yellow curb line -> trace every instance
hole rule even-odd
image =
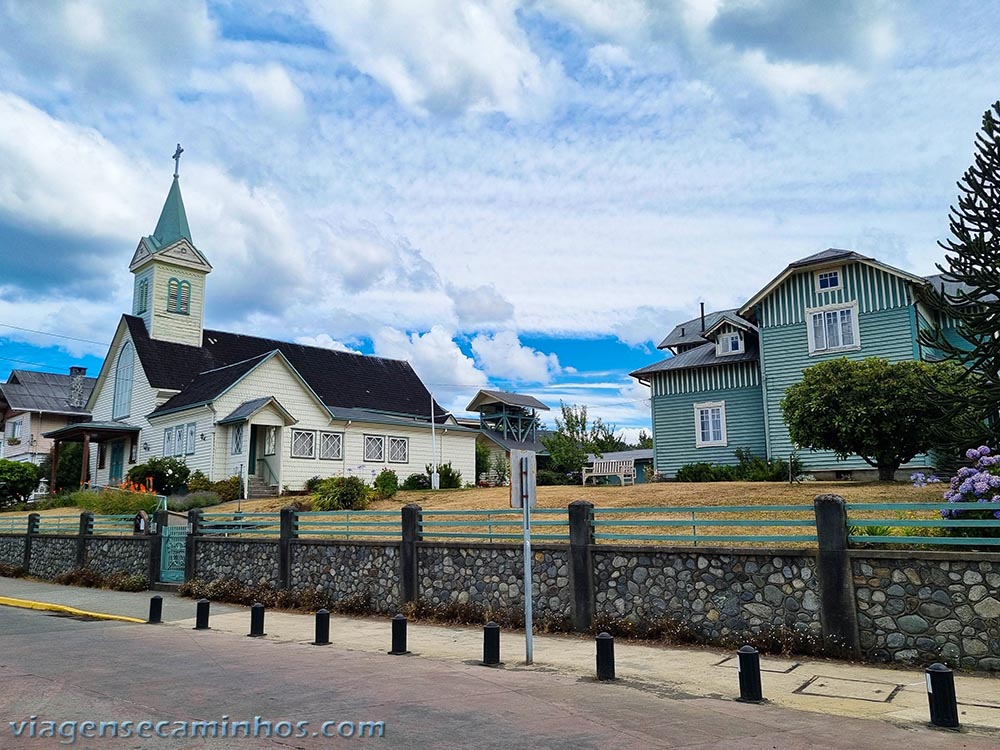
[[[46,611],[51,611],[103,620],[110,620],[144,624],[147,622],[141,619],[125,616],[111,614],[90,612],[63,605],[4,597],[0,596],[0,606],[7,606]]]

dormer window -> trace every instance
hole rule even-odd
[[[822,271],[818,271],[815,276],[816,282],[816,289],[820,292],[832,291],[841,288],[841,269],[830,269]]]
[[[731,332],[729,333],[724,333],[718,336],[716,344],[717,350],[717,356],[724,356],[743,352],[744,350],[742,333],[736,332]]]

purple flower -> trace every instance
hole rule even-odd
[[[978,450],[970,448],[966,452],[966,457],[971,460],[972,459],[977,459],[979,456]]]
[[[988,446],[983,445],[977,449],[977,453],[979,457],[983,457],[990,454],[991,450]]]

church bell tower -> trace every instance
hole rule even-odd
[[[200,347],[202,343],[206,278],[213,268],[193,243],[179,186],[179,161],[183,150],[179,143],[174,155],[175,167],[172,183],[155,229],[152,234],[141,239],[130,264],[130,270],[134,276],[134,288],[132,314],[142,318],[151,338]]]

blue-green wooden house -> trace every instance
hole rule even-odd
[[[893,362],[935,358],[935,353],[922,348],[916,335],[920,328],[936,324],[948,331],[953,322],[938,319],[916,300],[917,287],[944,284],[940,276],[920,277],[849,250],[829,249],[791,263],[740,308],[708,313],[676,325],[657,348],[670,352],[670,357],[631,373],[650,387],[655,470],[671,478],[682,465],[697,462],[736,464],[735,450],[745,448],[762,457],[787,458],[794,450],[779,405],[788,387],[800,380],[803,369],[826,359],[844,357],[854,360],[874,356]],[[819,478],[868,478],[875,471],[858,456],[840,460],[830,451],[799,451],[805,470]],[[907,468],[927,468],[928,458],[917,456]]]

